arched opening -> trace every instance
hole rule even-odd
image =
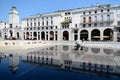
[[[54,32],[52,31],[50,31],[50,40],[54,40]]]
[[[41,39],[44,40],[45,40],[45,32],[41,32]]]
[[[104,53],[107,55],[109,55],[113,53],[113,49],[103,49]]]
[[[13,37],[13,31],[12,30],[8,31],[10,32],[10,37]]]
[[[38,40],[40,40],[40,32],[38,32]]]
[[[87,18],[83,17],[83,23],[86,23],[86,19]]]
[[[29,32],[26,32],[26,39],[29,40]]]
[[[63,40],[69,40],[69,35],[68,31],[64,31],[63,34]]]
[[[78,30],[74,30],[74,40],[78,40]]]
[[[2,36],[0,31],[0,38]]]
[[[82,30],[80,33],[80,40],[88,40],[88,31],[86,30]]]
[[[33,35],[33,40],[37,40],[37,32],[34,32]]]
[[[96,54],[100,52],[100,48],[91,48],[91,51]]]
[[[88,19],[89,24],[90,23],[92,22],[92,18],[90,16]]]
[[[98,29],[94,29],[93,31],[92,29],[91,36],[91,40],[94,41],[99,41],[100,39],[100,31]]]
[[[104,33],[104,40],[112,40],[113,32],[113,30],[111,29],[105,29],[103,35]]]
[[[17,32],[17,38],[19,38],[19,32]]]

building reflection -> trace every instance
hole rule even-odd
[[[12,72],[15,73],[16,73],[17,69],[18,71],[19,65],[19,56],[16,54],[10,54],[9,57],[9,66]]]
[[[116,57],[112,54],[115,54],[113,53],[118,51],[110,49],[94,48],[84,47],[84,50],[79,50],[75,51],[73,46],[65,46],[67,45],[63,46],[62,45],[60,46],[54,46],[42,49],[41,50],[39,49],[35,51],[31,51],[27,53],[27,55],[22,56],[25,58],[21,61],[33,64],[39,64],[41,66],[45,66],[54,67],[58,69],[62,69],[67,70],[76,71],[85,69],[86,70],[95,71],[95,70],[103,72],[108,72],[108,71],[110,72],[109,70],[111,70],[111,72],[114,72],[116,71],[112,69],[115,68],[116,70],[116,66],[120,66],[120,61],[119,63],[117,59],[116,61]],[[120,68],[118,71],[120,72]],[[110,51],[107,51],[108,50]],[[118,52],[119,54],[119,51]],[[109,53],[111,54],[108,54]]]

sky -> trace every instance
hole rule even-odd
[[[32,15],[35,15],[39,13],[39,14],[52,12],[60,10],[72,9],[77,8],[88,7],[97,5],[95,4],[98,3],[101,5],[108,4],[120,4],[120,0],[0,0],[0,21],[7,21],[8,23],[9,13],[9,12],[13,5],[14,6],[15,6],[19,12],[20,18],[20,20],[24,18],[28,17]]]

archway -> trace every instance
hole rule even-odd
[[[29,32],[26,32],[26,39],[29,40],[29,36],[30,36]]]
[[[93,31],[92,29],[91,36],[91,40],[95,41],[99,41],[100,39],[100,31],[98,29],[94,29]]]
[[[44,40],[45,40],[45,32],[41,32],[41,39]]]
[[[10,32],[10,37],[13,37],[13,31],[12,30],[8,31]]]
[[[69,32],[68,31],[64,31],[63,34],[63,40],[69,40]]]
[[[17,38],[19,38],[19,32],[17,32]]]
[[[88,31],[86,30],[82,30],[80,33],[80,40],[88,40]]]
[[[33,40],[37,40],[37,32],[34,32],[33,35]]]
[[[112,40],[113,32],[113,30],[111,29],[105,29],[103,33],[104,35],[104,40]]]
[[[52,31],[50,31],[50,40],[54,40],[54,32]]]

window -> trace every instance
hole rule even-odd
[[[90,16],[88,19],[89,24],[90,22],[91,24],[92,19]]]
[[[83,23],[86,23],[86,19],[87,18],[83,17]]]
[[[91,27],[91,24],[88,24],[89,27]]]
[[[107,21],[110,21],[110,15],[107,15]]]
[[[31,26],[32,28],[32,24],[31,22]]]
[[[111,10],[107,9],[107,13],[108,12]]]
[[[77,24],[75,24],[75,28],[77,28]]]
[[[105,25],[102,23],[100,23],[100,26],[103,27]]]
[[[34,26],[36,26],[36,22],[34,22]]]
[[[38,22],[38,26],[40,26],[40,22]]]
[[[42,26],[44,26],[44,21],[42,21]]]
[[[52,25],[51,28],[52,29],[53,29]]]
[[[85,12],[83,12],[83,15],[85,15]]]
[[[118,21],[118,25],[120,25],[120,21]]]
[[[95,16],[95,22],[97,22],[97,16]]]
[[[46,25],[48,25],[48,21],[46,21]]]
[[[110,26],[110,22],[107,22],[107,26]]]
[[[70,15],[70,12],[68,12],[68,15]]]
[[[67,13],[64,14],[67,15]]]
[[[86,27],[86,24],[83,24],[83,27]]]
[[[95,11],[95,15],[97,12],[98,11]]]
[[[94,23],[94,26],[97,27],[97,23]]]
[[[10,24],[10,28],[12,28],[12,24]]]
[[[103,23],[104,20],[103,15],[101,15],[101,20]]]
[[[57,30],[57,25],[56,28]]]
[[[103,12],[103,10],[100,11]]]
[[[27,23],[27,26],[29,26],[29,23]]]
[[[51,25],[53,25],[53,21],[51,19]]]
[[[88,13],[91,14],[91,12]]]
[[[48,29],[48,27],[45,28]]]
[[[0,38],[1,36],[1,31],[0,33]]]

